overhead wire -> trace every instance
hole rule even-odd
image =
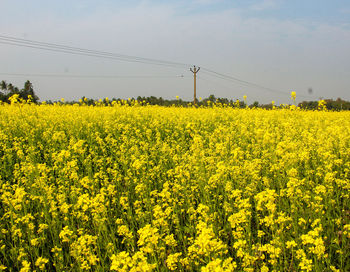
[[[189,66],[189,64],[182,63],[162,60],[147,58],[133,56],[113,53],[102,51],[86,49],[74,47],[52,43],[48,43],[30,40],[17,38],[1,35],[0,36],[0,43],[3,44],[18,46],[49,51],[66,53],[70,54],[81,55],[111,59],[129,62],[134,62],[148,64],[158,65],[172,67],[180,67],[184,68]]]
[[[249,86],[252,87],[259,89],[263,89],[270,92],[287,95],[290,95],[290,92],[282,91],[263,86],[258,84],[240,79],[236,77],[231,76],[224,74],[202,67],[203,72],[208,75],[228,81],[233,82],[239,83],[244,86],[249,87]],[[312,98],[312,96],[307,96],[298,94],[300,95],[297,96],[307,98]]]
[[[220,81],[219,82],[205,77],[202,74],[201,76],[197,76],[198,79],[211,83],[217,85],[215,86],[219,85],[225,88],[225,89],[229,89],[230,91],[234,92],[234,90],[232,90],[233,85],[229,86]],[[241,87],[242,87],[246,88],[247,86],[240,83],[234,83],[237,85]],[[241,90],[235,90],[235,92],[237,92],[244,93]]]
[[[128,62],[137,63],[165,66],[175,68],[187,68],[192,65],[184,63],[161,60],[120,54],[113,53],[102,51],[81,48],[79,47],[74,47],[60,44],[43,42],[26,39],[22,39],[4,35],[0,35],[0,44],[4,44],[24,47],[42,50],[65,53],[70,54],[77,55],[81,55],[100,58],[110,59]],[[271,88],[252,82],[244,80],[234,76],[221,73],[205,67],[201,67],[204,74],[221,79],[222,80],[233,82],[242,86],[248,87],[252,87],[258,89],[280,94],[288,95],[291,93]],[[298,95],[299,97],[312,98],[312,96]]]
[[[97,54],[115,57],[117,57],[136,60],[150,62],[154,62],[172,65],[183,66],[187,66],[190,64],[179,63],[177,62],[167,61],[155,59],[140,57],[113,53],[102,51],[87,49],[82,48],[63,45],[54,43],[40,42],[32,40],[16,38],[7,36],[0,35],[0,38],[6,40],[19,42],[32,44],[41,46],[45,46],[52,47],[60,49],[71,50],[82,52]]]
[[[147,62],[143,61],[129,59],[125,59],[118,57],[107,56],[96,54],[91,53],[79,52],[71,51],[63,49],[58,49],[42,47],[30,45],[20,44],[15,43],[11,42],[5,42],[0,40],[0,43],[3,44],[13,45],[18,46],[30,48],[46,50],[47,51],[58,52],[76,55],[80,55],[108,59],[120,60],[121,61],[136,63],[150,64],[154,65],[172,67],[176,67],[176,66],[168,64],[156,63]]]
[[[256,87],[263,89],[265,89],[269,91],[277,93],[281,93],[285,94],[285,92],[277,90],[272,89],[267,87],[262,86],[254,83],[239,79],[235,77],[223,74],[209,69],[203,67],[202,69],[204,73],[208,74],[208,75],[216,77],[225,80],[233,82],[232,81],[238,82],[244,85],[248,85]]]

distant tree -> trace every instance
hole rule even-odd
[[[253,104],[250,105],[250,107],[257,107],[255,108],[259,107],[259,102],[258,101],[254,101]]]
[[[7,91],[7,85],[6,81],[2,80],[0,84],[0,86],[1,90],[6,91]]]
[[[223,104],[229,104],[229,100],[226,98],[217,98],[215,102],[217,102]],[[210,96],[209,99],[210,101]]]
[[[4,92],[0,92],[0,101],[4,101],[6,100],[6,96],[5,93],[7,90],[7,84],[4,80],[0,82],[0,89],[5,92],[3,93]]]
[[[272,109],[273,107],[272,103],[268,103],[270,104],[264,104],[258,106],[261,108],[268,109]]]
[[[10,93],[14,93],[15,89],[13,85],[10,83],[7,85],[7,89]]]
[[[306,109],[313,110],[318,108],[318,101],[304,101],[300,103],[299,102],[298,107],[299,107],[303,109]]]
[[[24,83],[24,88],[20,90],[19,88],[10,83],[7,84],[4,80],[0,82],[0,87],[4,92],[5,93],[1,93],[0,96],[1,101],[5,102],[9,102],[8,100],[11,96],[15,94],[19,94],[19,98],[21,98],[25,100],[28,100],[30,94],[32,102],[37,103],[39,99],[36,95],[33,88],[32,83],[28,80]]]
[[[216,101],[216,98],[212,93],[208,98],[209,101],[214,102]]]
[[[30,94],[31,98],[32,96],[32,101],[35,103],[37,103],[39,99],[34,92],[33,86],[31,82],[28,80],[27,80],[24,85],[24,87],[21,92],[21,95],[23,99],[27,100]]]
[[[32,83],[28,80],[27,80],[24,85],[24,86],[23,90],[26,91],[28,91],[29,93],[29,91],[33,92],[33,87]]]

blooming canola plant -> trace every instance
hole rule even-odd
[[[112,102],[107,105],[86,106],[83,101],[75,105],[18,103],[15,96],[10,104],[0,105],[0,270],[41,271],[83,271],[87,270],[114,271],[350,271],[350,112],[309,111],[301,110],[294,105],[289,108],[268,110],[248,108],[244,109],[214,105],[198,108],[143,106]]]

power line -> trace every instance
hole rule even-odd
[[[219,85],[225,88],[230,90],[231,91],[241,92],[243,91],[235,90],[231,89],[233,85],[229,86],[223,82],[219,81],[217,81],[207,78],[203,76],[197,76],[198,79],[215,84],[215,85]],[[235,82],[235,84],[241,87],[247,88],[246,87],[248,86],[243,84],[242,84],[238,82]]]
[[[128,62],[139,63],[157,65],[162,66],[173,67],[173,68],[178,66],[170,65],[171,64],[154,63],[142,61],[127,59],[125,59],[117,57],[112,57],[96,54],[80,52],[71,51],[63,49],[58,49],[42,47],[31,45],[12,43],[14,42],[5,42],[0,39],[0,43],[3,44],[13,45],[18,46],[30,48],[39,49],[48,51],[66,53],[76,55],[80,55],[94,57],[102,58],[106,59],[110,59]]]
[[[103,58],[112,59],[129,62],[134,62],[148,64],[158,65],[172,67],[180,67],[184,68],[189,66],[189,64],[160,60],[155,59],[132,56],[120,54],[110,53],[109,52],[93,50],[80,48],[51,43],[48,43],[30,40],[22,39],[1,35],[0,36],[0,43],[4,44],[24,47],[42,50],[65,53]]]
[[[277,93],[281,93],[285,94],[285,92],[277,90],[276,90],[266,87],[250,82],[234,77],[223,74],[206,68],[203,68],[204,71],[203,72],[211,76],[212,76],[225,80],[233,82],[231,81],[233,81],[241,83],[245,85],[248,85],[256,87],[263,89],[269,90],[269,91]]]
[[[77,47],[68,46],[54,43],[41,42],[32,40],[16,38],[2,35],[0,35],[0,39],[3,39],[9,41],[21,43],[25,43],[34,45],[51,47],[59,49],[70,50],[81,52],[96,54],[109,56],[136,60],[150,62],[154,62],[172,65],[184,66],[188,66],[189,64],[180,63],[176,62],[160,60],[156,59],[146,58],[140,57],[121,54],[112,53],[103,51],[92,50],[90,49],[85,49]]]
[[[137,63],[165,66],[175,68],[183,68],[191,66],[190,64],[169,61],[126,55],[94,50],[87,49],[76,47],[69,46],[53,43],[49,43],[25,39],[23,39],[2,35],[0,35],[0,44],[4,44],[24,47],[55,52],[66,53],[68,54],[79,55],[101,58]],[[267,87],[229,75],[217,72],[208,68],[202,67],[203,73],[220,79],[232,82],[239,83],[244,86],[248,87],[252,87],[270,92],[288,95],[291,93],[289,92],[281,91]],[[300,97],[312,98],[312,96],[297,95]]]
[[[267,87],[251,82],[240,79],[236,77],[231,76],[224,74],[205,68],[203,68],[203,72],[208,75],[212,76],[228,81],[241,83],[241,85],[245,86],[249,86],[254,87],[258,89],[263,89],[270,92],[282,94],[286,95],[286,94],[290,95],[290,92],[287,92],[274,89]],[[310,98],[313,96],[298,95],[299,97]]]
[[[208,76],[213,77],[216,79],[222,80],[226,82],[228,82],[228,84],[230,84],[234,83],[234,85],[237,85],[243,87],[256,88],[254,89],[258,88],[249,84],[243,83],[239,81],[236,81],[228,79],[224,77],[219,76],[208,73],[204,71],[205,68],[203,68],[203,74],[204,76]],[[208,81],[213,83],[218,84],[218,83],[210,79],[206,78],[205,78],[201,76],[200,78],[203,80]],[[224,82],[220,82],[221,85],[224,86],[222,83]],[[286,93],[282,92],[280,92],[284,94]]]
[[[260,86],[262,87],[257,86],[254,84],[250,84],[245,82],[241,80],[235,80],[222,76],[214,74],[209,73],[204,70],[206,68],[203,68],[203,74],[207,76],[214,77],[214,78],[223,80],[232,84],[233,83],[236,85],[246,88],[263,89],[272,92],[280,94],[284,94],[284,95],[288,94],[289,95],[290,93],[277,90],[274,90],[266,87]],[[213,81],[208,79],[204,79],[202,76],[201,79],[207,80],[213,82],[215,81]]]

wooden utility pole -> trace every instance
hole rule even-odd
[[[194,75],[194,106],[196,106],[196,75],[198,71],[199,73],[200,67],[197,68],[194,64],[193,70],[191,67],[190,70]]]

